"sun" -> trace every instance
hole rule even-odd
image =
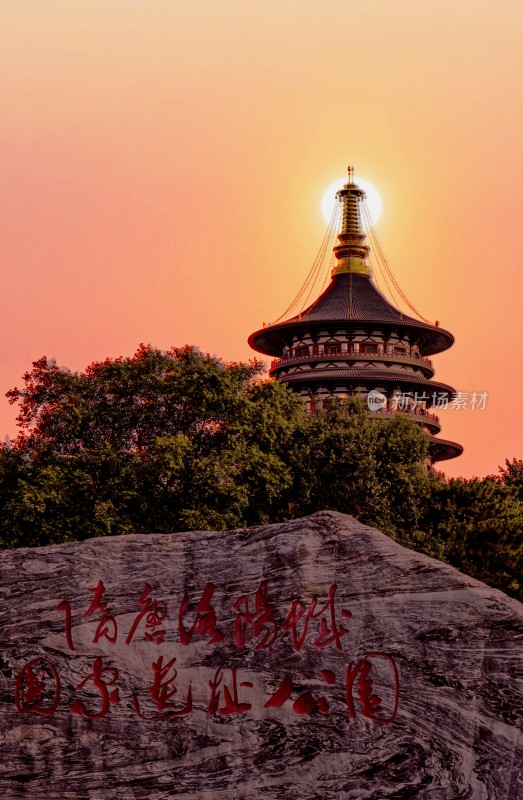
[[[368,181],[358,177],[354,177],[354,182],[365,192],[367,205],[373,225],[377,223],[381,215],[383,207],[383,202],[380,194],[374,185]],[[341,178],[330,185],[322,197],[321,206],[322,213],[326,222],[330,222],[336,198],[336,193],[347,183],[347,178]]]

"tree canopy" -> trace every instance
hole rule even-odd
[[[100,535],[190,529],[221,529],[258,524],[327,507],[351,512],[393,533],[404,519],[417,520],[417,498],[427,490],[421,464],[428,443],[416,426],[400,416],[394,421],[371,420],[361,402],[353,400],[313,415],[306,415],[301,399],[283,384],[262,379],[263,365],[257,362],[225,364],[188,346],[164,352],[142,344],[134,356],[93,363],[81,374],[60,367],[43,357],[23,377],[23,387],[7,392],[11,403],[18,403],[20,433],[12,446],[3,446],[0,471],[2,513],[1,534],[4,545],[32,545]]]
[[[308,415],[301,399],[284,384],[264,379],[261,362],[227,363],[188,346],[164,352],[142,344],[133,356],[93,363],[83,372],[72,372],[43,357],[23,377],[23,385],[6,393],[11,402],[19,405],[19,436],[0,448],[0,546],[33,546],[105,535],[193,530],[223,530],[283,520],[327,508],[348,513],[396,538],[400,543],[443,559],[474,576],[522,597],[523,517],[523,462],[513,459],[496,475],[481,480],[437,482],[421,468],[428,449],[428,438],[414,422],[400,413],[390,420],[371,418],[363,402],[353,398]]]
[[[263,367],[257,362],[228,364],[189,347],[163,352],[141,345],[134,356],[91,364],[83,373],[73,373],[41,358],[24,377],[24,387],[8,392],[11,402],[18,402],[20,433],[12,447],[4,447],[2,462],[2,538],[5,544],[38,544],[100,535],[202,528],[221,529],[270,519],[275,501],[291,481],[289,467],[281,457],[302,407],[298,399],[280,385],[259,382]]]

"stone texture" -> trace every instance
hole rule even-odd
[[[0,796],[12,800],[106,800],[228,799],[347,800],[484,798],[515,800],[523,798],[522,672],[523,607],[515,601],[441,563],[405,549],[377,531],[339,513],[323,512],[293,522],[225,533],[193,532],[180,534],[115,537],[49,547],[2,552],[0,676]],[[246,594],[252,611],[257,588],[264,579],[278,635],[271,647],[256,649],[267,633],[267,644],[275,632],[270,619],[252,639],[252,627],[247,624],[245,648],[233,640],[236,600]],[[209,644],[213,629],[210,613],[202,617],[189,645],[180,642],[178,614],[186,591],[191,604],[182,617],[188,638],[202,590],[210,581],[215,587],[211,602],[223,640]],[[153,667],[163,655],[163,667],[175,657],[177,691],[162,712],[151,694]],[[319,598],[301,648],[282,627],[294,599],[303,601],[306,615],[314,594]],[[119,630],[114,645],[104,636],[92,642],[104,611],[86,615],[100,579],[105,587],[104,600]],[[90,719],[70,710],[82,702],[87,715],[103,712],[103,697],[91,678],[97,658],[105,684],[118,677],[106,692],[120,691],[102,718]],[[226,685],[233,700],[233,677],[237,678],[238,701],[252,706],[242,713],[223,714]],[[319,615],[335,585],[335,625],[348,629],[336,648],[329,606]],[[193,708],[185,717],[157,718],[184,709],[190,682]],[[61,600],[71,603],[71,650],[66,638],[66,606],[56,610]],[[154,599],[166,603],[156,608],[150,606],[126,644],[137,615]],[[54,683],[50,663],[60,678],[60,691],[53,714]],[[393,665],[398,669],[398,708],[393,720],[396,680]],[[282,704],[265,707],[279,687]],[[218,680],[216,709],[210,708],[213,684]],[[152,592],[138,604],[146,581]],[[31,694],[32,675],[43,689]],[[303,616],[295,630],[297,638],[303,633]],[[155,643],[160,630],[165,630],[164,642]]]

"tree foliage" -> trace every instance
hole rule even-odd
[[[394,536],[407,524],[411,526],[417,524],[423,497],[427,494],[429,482],[421,467],[428,450],[428,440],[415,423],[401,415],[391,420],[370,418],[365,405],[358,399],[349,398],[345,403],[334,403],[327,409],[302,417],[294,439],[290,462],[294,478],[291,499],[296,514],[302,515],[326,508],[350,513]]]
[[[523,460],[514,458],[510,462],[507,458],[505,461],[505,467],[499,467],[499,476],[492,476],[494,480],[496,480],[503,484],[504,486],[513,488],[518,499],[523,503]]]
[[[227,364],[188,346],[164,352],[142,344],[134,356],[93,363],[81,374],[60,367],[43,357],[23,377],[23,386],[7,392],[11,403],[18,403],[20,433],[15,441],[0,448],[0,546],[32,546],[104,535],[204,529],[224,530],[281,520],[327,508],[348,513],[396,538],[400,543],[449,562],[478,578],[522,598],[523,512],[523,460],[512,459],[496,476],[472,480],[435,481],[422,470],[429,440],[412,420],[400,414],[389,420],[371,418],[361,400],[352,399],[306,415],[302,401],[284,384],[262,379],[263,366],[257,362]]]
[[[3,446],[0,473],[2,503],[1,534],[4,545],[32,545],[100,535],[153,531],[172,531],[190,528],[220,529],[272,520],[283,489],[291,484],[290,470],[284,459],[295,420],[303,414],[300,400],[281,385],[259,383],[263,368],[258,362],[226,364],[187,346],[164,353],[142,345],[132,358],[110,360],[90,365],[84,373],[73,373],[41,358],[24,377],[24,387],[7,393],[11,401],[19,403],[20,433],[12,447]]]
[[[457,479],[435,484],[431,493],[431,500],[421,523],[429,541],[437,543],[439,550],[436,554],[468,574],[523,599],[523,506],[514,486],[501,479],[490,476],[484,479]]]

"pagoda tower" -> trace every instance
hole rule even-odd
[[[286,383],[303,397],[309,411],[328,404],[332,399],[358,395],[367,401],[371,415],[391,417],[395,413],[406,413],[419,423],[431,438],[429,453],[431,463],[453,458],[463,453],[462,445],[436,437],[442,428],[433,407],[445,407],[454,393],[453,387],[433,380],[434,370],[430,357],[451,347],[454,341],[452,334],[442,328],[406,315],[389,302],[375,284],[369,262],[369,251],[362,222],[365,193],[353,180],[353,170],[349,167],[349,180],[337,195],[342,204],[342,223],[334,253],[337,262],[332,271],[330,284],[316,300],[299,314],[256,331],[248,339],[250,346],[259,353],[275,357],[270,369],[270,376]]]

